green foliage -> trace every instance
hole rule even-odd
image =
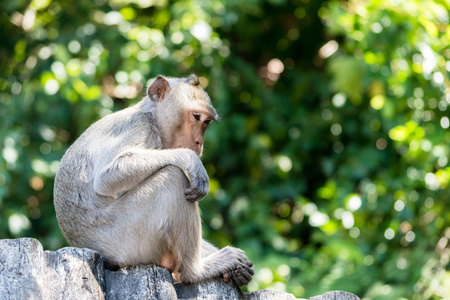
[[[0,238],[35,236],[50,250],[67,245],[57,226],[52,201],[53,178],[64,151],[89,125],[100,117],[129,105],[143,96],[149,79],[159,74],[183,77],[193,72],[198,74],[223,118],[208,130],[203,160],[211,178],[211,192],[201,203],[206,237],[221,247],[231,243],[244,249],[255,263],[257,273],[248,290],[267,288],[284,290],[306,297],[337,289],[349,291],[367,299],[438,299],[450,297],[449,245],[450,229],[450,166],[449,162],[450,48],[449,1],[397,1],[348,1],[218,1],[84,0],[78,1],[34,0],[29,3],[25,1],[2,1],[0,16]]]

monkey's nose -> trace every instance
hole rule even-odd
[[[197,146],[198,145],[203,145],[203,137],[199,136],[200,137],[195,138],[195,140],[194,140]]]

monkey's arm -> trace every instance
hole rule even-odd
[[[165,149],[161,150],[149,149],[140,149],[136,148],[123,151],[105,166],[100,166],[94,174],[93,183],[95,192],[99,194],[114,197],[133,188],[159,170],[167,166],[174,166],[178,167],[187,174],[191,182],[191,187],[185,190],[187,200],[192,201],[197,201],[204,197],[209,191],[209,179],[206,171],[201,161],[195,152],[189,149]]]
[[[204,240],[202,240],[201,251],[201,255],[203,258],[208,256],[220,250],[208,242]]]

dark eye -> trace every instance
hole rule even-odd
[[[201,117],[200,118],[200,114],[193,114],[193,117],[198,121],[199,121]]]
[[[206,120],[205,119],[204,124],[209,125],[211,122],[211,120]]]

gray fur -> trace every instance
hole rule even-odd
[[[59,225],[65,237],[72,246],[94,249],[103,254],[109,263],[122,267],[144,264],[160,264],[162,257],[169,253],[175,278],[187,283],[200,281],[220,275],[229,280],[230,272],[238,285],[248,284],[253,274],[250,263],[242,250],[230,246],[219,250],[202,239],[201,221],[197,202],[186,201],[186,193],[194,193],[196,201],[208,194],[209,178],[201,161],[195,152],[189,149],[163,149],[163,139],[176,127],[177,117],[185,109],[203,109],[217,116],[208,96],[199,86],[190,84],[191,80],[168,78],[171,90],[163,101],[154,103],[147,97],[136,105],[104,117],[89,127],[67,151],[62,159],[55,179],[54,202]],[[235,273],[246,266],[245,276]]]

